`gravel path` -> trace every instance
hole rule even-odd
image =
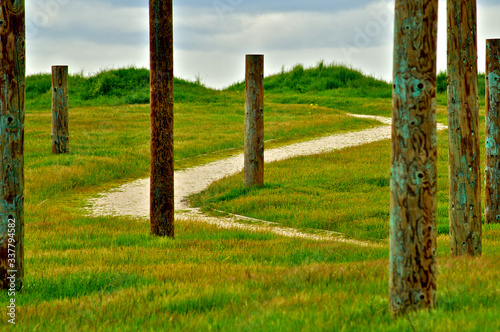
[[[369,245],[364,242],[349,240],[341,238],[338,233],[330,232],[323,232],[319,234],[313,234],[279,226],[263,221],[258,221],[259,225],[251,224],[242,224],[234,221],[251,218],[236,216],[229,218],[220,218],[208,217],[200,213],[198,209],[191,209],[186,199],[189,195],[200,192],[207,188],[211,183],[239,172],[243,169],[244,159],[243,154],[207,164],[175,172],[174,182],[175,186],[175,206],[177,219],[188,218],[194,218],[204,222],[218,225],[225,228],[243,228],[252,231],[270,231],[284,236],[301,237],[317,240],[330,240],[334,238],[339,241],[365,245]],[[391,119],[386,117],[362,115],[351,115],[357,117],[374,119],[379,121],[384,125],[373,128],[355,132],[334,135],[278,148],[265,150],[264,159],[266,163],[290,158],[298,156],[313,155],[390,138],[391,132]],[[149,195],[150,185],[149,178],[137,180],[101,194],[97,197],[89,200],[90,207],[89,211],[92,216],[120,216],[149,217]],[[440,125],[438,129],[444,129],[446,126]]]

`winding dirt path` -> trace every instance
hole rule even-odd
[[[190,207],[187,201],[188,196],[202,191],[208,187],[211,183],[239,172],[243,169],[244,156],[242,154],[208,164],[174,172],[176,219],[193,219],[227,228],[237,228],[252,231],[263,231],[272,232],[284,236],[306,238],[316,240],[332,240],[351,243],[364,246],[378,245],[373,243],[352,240],[343,238],[342,234],[333,232],[302,232],[292,228],[283,227],[275,223],[234,215],[228,218],[209,217],[201,213],[198,209]],[[386,117],[362,115],[350,115],[356,117],[368,118],[377,120],[384,125],[360,131],[334,135],[273,149],[265,150],[265,163],[301,156],[318,154],[391,138],[391,119]],[[89,199],[89,210],[91,216],[128,216],[149,218],[149,195],[150,185],[149,178],[137,180],[101,194],[97,198]],[[254,224],[242,223],[237,221],[250,221]],[[445,129],[444,125],[439,125],[438,129]]]

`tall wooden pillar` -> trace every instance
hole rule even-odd
[[[486,132],[485,181],[485,222],[489,224],[496,223],[500,223],[500,155],[499,151],[500,147],[500,39],[488,39],[486,42],[486,91],[485,95],[486,101]]]
[[[452,256],[467,255],[480,255],[482,251],[481,239],[482,235],[481,212],[481,193],[479,127],[477,51],[477,33],[476,0],[448,0],[448,94],[449,172],[449,197],[450,251]]]
[[[436,201],[437,179],[436,77],[437,19],[438,0],[396,0],[394,48],[394,73],[392,127],[391,207],[390,224],[390,290],[389,299],[391,311],[396,314],[418,309],[434,308],[436,300]]]
[[[245,104],[245,117],[244,170],[244,179],[245,185],[250,186],[263,184],[264,180],[264,115],[263,111],[264,105],[264,88],[263,84],[264,68],[264,55],[246,55],[246,74],[245,85],[246,89]]]
[[[173,66],[173,17],[172,0],[150,0],[149,4],[150,12],[150,55],[151,77],[151,176],[150,213],[151,233],[160,236],[174,237],[174,144],[173,129],[174,123]]]
[[[24,1],[14,0],[1,0],[0,5],[0,32],[1,54],[0,97],[0,150],[2,154],[0,162],[0,281],[2,289],[21,289],[24,276],[24,156],[23,152],[24,142],[25,86],[25,8]]]
[[[68,82],[68,66],[53,66],[52,69],[52,153],[54,154],[69,153],[69,130],[68,126],[69,118]]]

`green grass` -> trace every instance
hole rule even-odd
[[[47,91],[47,74],[27,79],[25,230],[25,289],[17,297],[18,312],[17,331],[118,331],[141,330],[196,331],[200,330],[249,331],[343,330],[412,331],[412,325],[419,331],[499,330],[499,292],[497,284],[500,228],[491,226],[485,229],[484,257],[477,259],[449,259],[446,254],[447,236],[439,236],[438,307],[437,311],[412,314],[410,318],[392,318],[388,310],[387,291],[388,245],[363,246],[332,241],[314,241],[282,237],[271,233],[223,229],[189,220],[176,222],[176,240],[149,236],[149,222],[130,218],[107,217],[89,218],[81,208],[87,199],[102,190],[135,178],[147,176],[149,165],[149,107],[145,105],[148,73],[134,68],[121,71],[106,71],[91,79],[78,75],[71,78],[70,155],[50,155],[50,95]],[[388,84],[374,83],[372,98],[349,95],[349,79],[363,81],[358,74],[345,72],[345,89],[340,85],[335,91],[311,89],[303,93],[283,87],[266,92],[266,146],[270,147],[338,132],[363,129],[375,125],[372,121],[348,118],[343,112],[390,115],[391,100],[385,96]],[[243,145],[243,94],[239,90],[214,91],[194,83],[176,80],[175,140],[177,168],[184,168],[240,152]],[[345,178],[321,185],[348,189],[353,178],[360,181],[347,197],[362,199],[368,188],[380,189],[372,195],[383,211],[386,174],[382,175],[383,167],[361,176],[357,170],[363,163],[352,161]],[[331,162],[346,160],[367,148],[372,162],[386,158],[388,142],[384,142],[317,158],[331,171]],[[362,224],[359,231],[353,229],[353,237],[383,238],[384,224],[381,229],[367,236]],[[1,294],[0,304],[4,309],[9,297]],[[301,74],[307,87],[307,69]],[[3,314],[0,330],[8,323]],[[269,193],[280,188],[268,185]],[[303,195],[299,186],[293,195]]]
[[[266,185],[249,189],[243,186],[242,174],[227,178],[213,184],[204,192],[193,197],[193,201],[207,210],[215,209],[276,222],[290,227],[324,229],[341,232],[351,238],[387,243],[389,234],[389,195],[390,141],[383,141],[312,157],[301,157],[266,165]],[[500,261],[500,225],[484,225],[483,230],[483,257],[454,259],[449,258],[448,195],[448,184],[447,131],[441,131],[438,136],[439,149],[437,206],[438,242],[438,310],[413,314],[407,319],[391,320],[386,310],[387,300],[385,296],[387,260],[378,268],[363,266],[361,274],[353,278],[358,280],[355,287],[378,284],[370,274],[377,269],[382,276],[377,277],[381,293],[366,290],[365,296],[350,302],[355,291],[351,289],[351,280],[342,284],[343,298],[332,301],[338,303],[338,308],[331,302],[325,303],[339,316],[349,315],[350,319],[342,322],[330,317],[329,322],[335,321],[338,330],[412,331],[411,325],[418,331],[494,331],[499,329],[500,324],[496,318],[500,315],[500,290],[497,281],[500,276],[500,270],[495,262]],[[319,314],[311,320],[326,328],[333,325],[321,325],[322,321]]]
[[[208,211],[213,209],[280,223],[289,227],[302,228],[310,228],[340,232],[355,239],[364,240],[386,241],[389,235],[390,157],[390,146],[388,140],[319,155],[294,158],[265,165],[265,185],[258,187],[248,188],[243,185],[243,173],[224,179],[213,184],[205,191],[192,197],[192,202]],[[439,150],[438,171],[438,234],[449,234],[448,224],[447,131],[441,131],[438,136]]]
[[[365,75],[359,71],[342,65],[330,64],[326,64],[322,61],[315,67],[306,69],[300,64],[296,65],[293,69],[285,73],[283,69],[281,73],[267,77],[264,82],[265,91],[273,94],[278,93],[291,93],[296,94],[319,93],[324,93],[330,96],[348,97],[391,98],[391,85],[386,82]],[[226,90],[244,92],[244,81],[231,86]]]
[[[148,104],[150,100],[150,73],[148,69],[130,67],[110,70],[103,70],[94,75],[89,76],[82,73],[69,75],[68,85],[69,89],[69,99],[70,107],[95,106],[113,106],[139,104]],[[174,93],[176,102],[187,102],[200,104],[223,103],[231,103],[237,99],[237,95],[207,88],[197,83],[175,78],[174,81],[175,89]],[[30,110],[51,109],[51,74],[42,73],[35,75],[28,76],[26,80],[26,91],[27,95],[26,108]]]
[[[318,229],[339,232],[356,239],[363,240],[367,239],[379,241],[387,239],[389,235],[390,169],[390,142],[386,140],[319,155],[295,158],[266,165],[265,174],[265,185],[248,189],[243,183],[243,173],[227,178],[212,184],[207,190],[192,197],[192,202],[206,211],[217,210],[280,223],[289,227]],[[446,130],[438,133],[438,197],[437,214],[438,234],[448,234],[448,136]],[[484,158],[484,109],[480,109],[480,144]],[[441,113],[438,118],[443,117]]]

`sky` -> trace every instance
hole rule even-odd
[[[200,80],[209,87],[223,88],[244,79],[245,54],[265,54],[265,76],[290,69],[298,63],[306,67],[315,66],[319,62],[342,64],[350,66],[375,77],[388,81],[392,80],[393,31],[394,21],[394,0],[174,0],[174,76],[190,80]],[[26,0],[27,44],[27,74],[50,72],[51,65],[68,65],[71,73],[93,74],[103,69],[133,66],[149,68],[149,25],[148,0]],[[485,43],[486,38],[500,38],[500,3],[496,0],[478,0],[478,65],[480,71],[484,71]],[[438,70],[446,70],[446,0],[441,0],[439,4],[438,37]]]

